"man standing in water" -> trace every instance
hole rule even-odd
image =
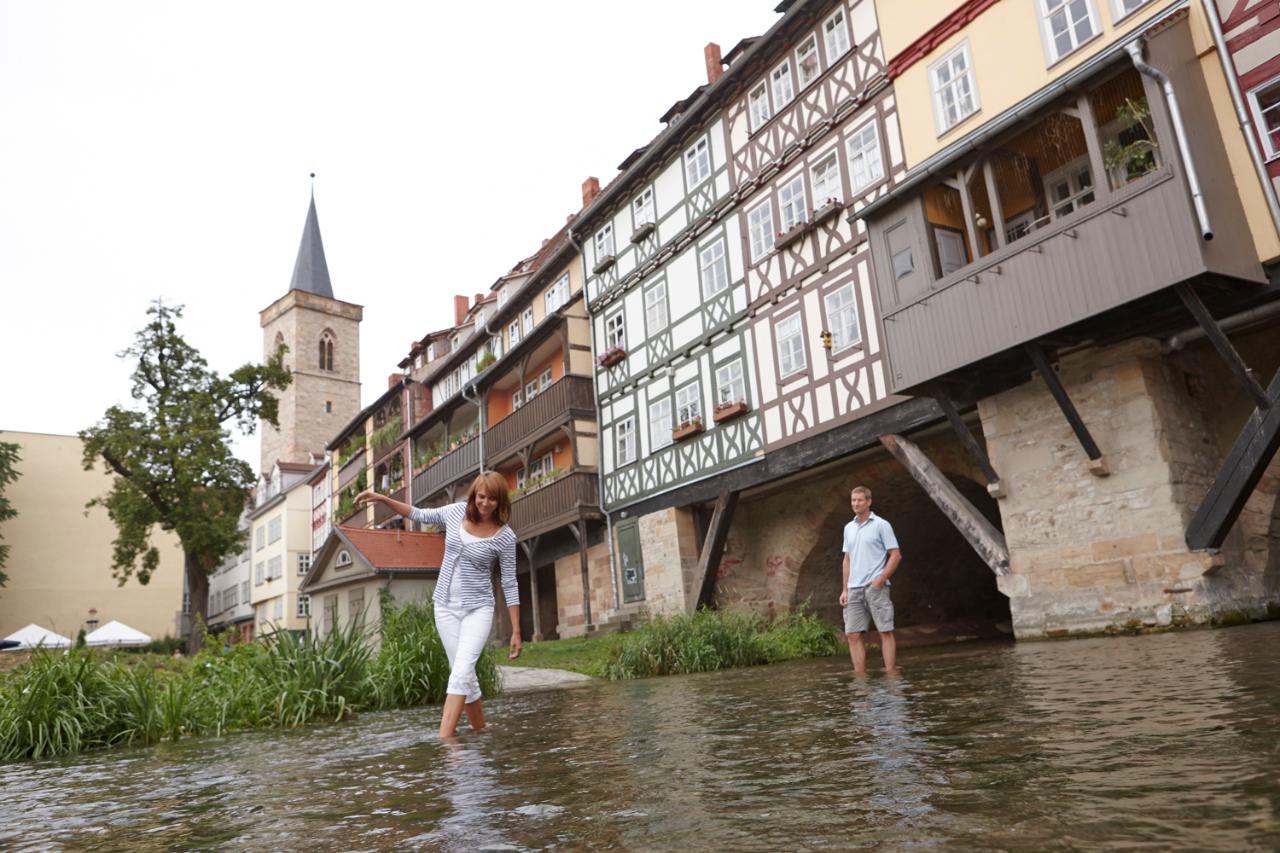
[[[845,628],[855,673],[862,676],[866,671],[866,653],[864,635],[873,620],[879,634],[886,672],[896,673],[896,640],[894,636],[893,612],[888,579],[896,571],[901,559],[898,543],[890,523],[871,512],[872,494],[868,487],[858,486],[851,491],[851,507],[856,517],[845,526],[843,538],[843,589],[839,601],[844,609]]]

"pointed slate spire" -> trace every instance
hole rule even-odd
[[[309,208],[289,290],[296,289],[327,297],[334,298],[318,222],[313,189]]]

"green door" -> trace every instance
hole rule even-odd
[[[642,555],[638,530],[638,523],[636,519],[628,519],[617,524],[617,534],[620,569],[624,603],[630,603],[644,599],[644,575]]]

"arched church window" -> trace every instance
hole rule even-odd
[[[321,335],[319,345],[319,367],[322,370],[333,372],[334,368],[334,352],[335,338],[331,331],[326,329]]]

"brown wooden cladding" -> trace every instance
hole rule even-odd
[[[374,508],[374,525],[379,526],[397,517],[398,513],[393,510],[382,503],[378,502],[373,504]],[[388,494],[392,500],[403,502],[405,499],[405,490],[402,488]]]
[[[521,540],[552,530],[580,517],[585,513],[594,517],[599,516],[598,478],[596,472],[578,471],[566,475],[536,490],[523,495],[512,502],[510,525]]]
[[[365,469],[366,452],[363,447],[358,452],[349,459],[339,469],[338,477],[339,479],[339,489],[343,488],[350,483],[355,480],[359,473]]]
[[[534,440],[549,426],[563,419],[570,411],[579,411],[585,416],[594,419],[594,406],[592,380],[588,377],[566,375],[551,385],[544,391],[492,426],[485,434],[487,463],[497,463],[504,456]]]
[[[473,475],[479,473],[479,440],[473,439],[465,444],[442,456],[432,465],[416,475],[413,481],[413,493],[416,503],[420,504],[434,493],[465,475]]]

